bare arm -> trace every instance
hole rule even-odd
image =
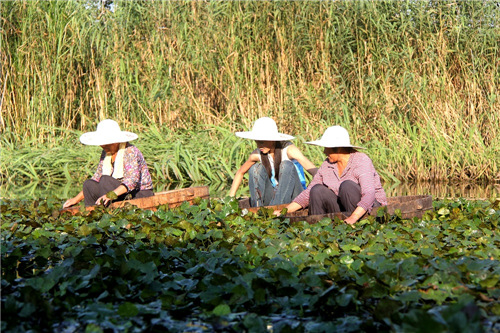
[[[291,202],[286,208],[288,213],[294,212],[304,207],[295,202]],[[281,213],[281,211],[280,210],[276,210],[272,213],[275,215],[279,216]]]
[[[71,207],[72,206],[77,204],[84,199],[84,196],[83,191],[81,191],[74,197],[69,199],[63,204],[63,208]]]
[[[242,181],[244,176],[248,171],[255,163],[259,161],[259,159],[258,155],[254,154],[254,152],[251,153],[247,161],[238,169],[233,180],[229,194],[230,197],[234,197]]]
[[[298,161],[306,171],[314,177],[318,169],[308,158],[304,156],[302,152],[299,149],[299,148],[294,145],[290,145],[287,150],[287,154],[289,159],[294,159]]]
[[[128,188],[124,185],[119,185],[113,192],[118,196],[119,196],[128,192]],[[106,196],[108,195],[106,194],[104,194],[104,195],[97,199],[98,200],[94,203],[97,205],[101,204],[106,205],[112,200]]]
[[[359,206],[353,211],[353,212],[346,220],[345,218],[345,222],[351,225],[357,222],[366,212],[367,211],[363,208]]]

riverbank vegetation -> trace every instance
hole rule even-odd
[[[492,181],[500,179],[500,98],[498,94],[500,59],[500,14],[496,2],[383,1],[281,2],[114,1],[113,10],[74,1],[14,1],[2,3],[2,67],[1,160],[2,182],[60,179],[80,180],[92,172],[96,153],[92,149],[79,147],[78,133],[94,129],[100,119],[115,118],[125,129],[138,131],[141,138],[138,142],[154,172],[157,182],[181,181],[228,181],[252,144],[235,140],[231,133],[247,128],[260,116],[272,116],[278,123],[280,130],[298,136],[297,142],[318,165],[322,158],[320,151],[302,143],[319,137],[327,126],[339,124],[349,129],[354,143],[366,146],[384,180],[459,180]]]
[[[41,201],[1,200],[2,276],[2,331],[129,332],[156,331],[181,332],[354,332],[367,331],[396,332],[496,332],[500,331],[500,294],[499,235],[500,211],[499,202],[455,200],[434,202],[434,208],[421,219],[403,220],[398,215],[370,217],[350,226],[338,220],[325,220],[313,225],[272,217],[272,210],[253,214],[240,210],[236,201],[201,200],[192,206],[184,205],[168,210],[162,207],[155,212],[126,208],[108,212],[100,208],[88,215],[59,214],[60,202],[50,199]]]
[[[132,143],[140,148],[146,157],[156,191],[160,191],[194,185],[209,185],[211,196],[223,197],[227,194],[235,172],[248,156],[249,152],[256,147],[253,141],[239,139],[227,129],[208,126],[191,131],[186,130],[150,129],[137,128],[132,130],[139,133],[139,139]],[[94,173],[101,149],[97,147],[83,146],[78,139],[81,132],[73,131],[71,135],[57,139],[55,144],[39,145],[36,141],[27,139],[22,147],[17,147],[7,140],[3,140],[0,154],[3,183],[0,187],[0,195],[9,198],[41,198],[51,194],[67,198],[75,195],[79,192],[84,181]],[[407,146],[397,155],[402,161],[395,164],[399,170],[389,167],[387,154],[381,154],[385,149],[372,147],[372,143],[368,143],[366,152],[371,156],[383,179],[386,192],[389,196],[412,194],[432,194],[437,198],[460,197],[490,198],[499,192],[498,184],[481,182],[473,183],[461,180],[438,182],[399,182],[398,170],[417,172],[417,168],[422,167],[403,155],[411,149]],[[317,166],[323,161],[324,155],[319,147],[304,144],[305,139],[299,135],[294,141]],[[238,195],[249,196],[246,184],[238,190]],[[461,164],[457,161],[452,168],[459,168]],[[460,157],[464,151],[452,156]],[[451,167],[449,172],[455,172]],[[495,163],[490,161],[494,168]]]

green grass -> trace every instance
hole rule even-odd
[[[277,120],[280,130],[297,136],[300,145],[317,165],[323,159],[317,148],[303,146],[302,142],[318,138],[328,126],[339,124],[348,128],[355,143],[365,145],[385,180],[495,181],[499,179],[500,141],[499,54],[500,16],[495,2],[357,1],[313,2],[267,2],[115,1],[116,12],[86,7],[84,1],[13,1],[2,3],[1,42],[2,66],[1,167],[4,181],[27,179],[66,179],[89,174],[95,153],[75,147],[79,132],[93,130],[100,119],[115,118],[125,129],[135,128],[146,137],[142,146],[158,181],[225,181],[232,176],[252,145],[236,141],[230,133],[247,128],[260,116],[270,116]]]

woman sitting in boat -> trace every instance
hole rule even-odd
[[[256,120],[251,131],[245,132],[237,132],[236,136],[256,141],[257,147],[249,156],[247,160],[237,171],[231,187],[229,195],[234,197],[243,179],[245,173],[249,172],[250,206],[257,207],[290,203],[298,194],[306,188],[304,170],[314,176],[317,170],[313,163],[308,160],[297,147],[290,142],[295,137],[285,134],[279,133],[275,121],[267,116]]]
[[[387,200],[385,192],[381,185],[380,177],[375,169],[371,160],[367,155],[357,151],[365,148],[351,145],[349,135],[346,129],[340,126],[332,126],[327,129],[320,140],[305,143],[323,147],[327,159],[323,162],[314,178],[306,189],[287,206],[288,212],[293,212],[309,206],[309,215],[315,215],[339,212],[347,213],[349,217],[344,221],[349,224],[354,224],[368,212],[381,205],[387,205]],[[274,214],[280,214],[277,210]]]
[[[97,131],[85,133],[80,137],[81,144],[99,146],[103,149],[97,169],[92,178],[85,181],[83,185],[83,190],[74,197],[68,200],[63,204],[63,208],[72,206],[84,200],[86,206],[90,206],[102,204],[107,205],[112,201],[119,201],[128,198],[144,198],[154,195],[151,177],[146,163],[142,154],[138,148],[128,142],[134,140],[138,137],[135,133],[120,130],[118,123],[109,119],[100,122],[97,126]],[[106,195],[112,191],[116,194],[117,199],[110,198]]]

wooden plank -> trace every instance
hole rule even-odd
[[[249,198],[244,198],[239,201],[239,205],[240,209],[245,209],[249,211],[250,212],[257,213],[262,207],[250,207],[250,202]],[[265,206],[266,209],[278,210],[282,210],[282,209],[287,207],[289,205],[287,204],[283,204],[281,205]]]
[[[405,196],[389,197],[388,200],[387,210],[390,215],[394,215],[398,208],[401,212],[401,216],[403,219],[407,219],[415,217],[421,218],[425,212],[432,209],[432,196],[428,195],[418,195],[414,196]],[[289,214],[281,218],[289,218],[291,222],[301,221],[305,221],[311,224],[316,223],[324,218],[334,219],[336,216],[340,219],[344,219],[348,217],[348,215],[344,213],[335,213],[319,215],[308,215],[308,209],[304,209]],[[240,208],[244,208],[252,212],[256,212],[262,207],[250,207],[250,203],[248,197],[239,201]],[[273,206],[268,206],[265,208],[270,208],[274,210],[280,210],[286,207],[287,203],[283,205]],[[377,209],[373,209],[371,215],[377,215]]]
[[[110,209],[115,209],[124,207],[128,205],[132,205],[142,209],[155,210],[161,205],[168,205],[169,208],[173,208],[178,206],[187,201],[192,204],[195,198],[209,199],[209,186],[200,186],[198,187],[193,187],[166,191],[155,193],[155,195],[150,197],[120,201],[111,203],[107,208]],[[68,212],[74,215],[79,212],[84,211],[90,212],[98,206],[85,207],[75,206],[61,210],[61,213]]]
[[[428,195],[417,195],[413,196],[404,196],[392,197],[388,198],[387,212],[392,216],[398,208],[401,212],[401,216],[406,219],[416,217],[421,218],[425,212],[432,209],[432,196]],[[376,210],[372,210],[372,215],[376,215]]]

